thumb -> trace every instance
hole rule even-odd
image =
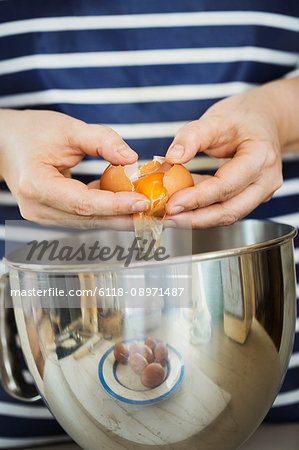
[[[100,156],[110,163],[117,165],[122,165],[131,164],[137,161],[138,157],[138,154],[130,148],[120,136],[111,128],[101,125],[81,123],[77,124],[70,139],[71,145],[80,149],[84,153],[93,156]]]
[[[190,122],[183,126],[178,132],[164,157],[171,163],[185,163],[191,160],[195,156],[197,152],[218,148],[220,151],[212,156],[221,157],[225,157],[229,155],[227,153],[228,147],[233,148],[233,144],[232,140],[234,131],[229,123],[225,122],[224,118],[208,117],[204,116],[198,120]]]

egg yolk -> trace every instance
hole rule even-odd
[[[163,184],[164,173],[153,173],[143,177],[139,179],[133,183],[135,192],[142,194],[148,198],[151,202],[149,210],[150,214],[160,213],[161,208],[163,208],[166,203],[168,199],[168,195],[166,190]]]

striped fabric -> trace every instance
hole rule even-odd
[[[155,154],[163,155],[176,132],[182,124],[200,117],[206,109],[221,98],[243,92],[257,85],[285,76],[299,68],[299,1],[235,0],[163,0],[147,2],[136,0],[71,0],[42,2],[38,0],[2,0],[0,4],[0,108],[17,108],[48,109],[62,112],[90,123],[100,123],[113,127],[139,154],[141,159],[149,159]],[[22,405],[0,391],[0,447],[30,446],[67,439],[44,405]],[[257,218],[269,218],[299,226],[299,153],[285,157],[284,170],[285,183],[271,201],[260,206],[250,216]],[[298,318],[294,350],[286,378],[267,420],[274,421],[299,421],[299,323]],[[3,182],[0,186],[1,223],[0,228],[0,250],[3,255],[4,220],[21,218],[14,199]],[[98,177],[106,166],[106,162],[88,157],[73,170],[73,176],[86,182]],[[213,173],[217,167],[210,159],[203,155],[190,162],[189,169],[203,173]],[[296,250],[297,276],[299,273],[299,246]]]

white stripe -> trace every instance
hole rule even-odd
[[[52,414],[50,412],[46,407],[38,406],[33,406],[14,404],[12,403],[0,402],[0,415],[12,416],[17,417],[23,417],[41,419],[54,419]]]
[[[284,78],[293,78],[299,76],[299,68],[297,69],[296,69],[292,71],[285,75],[284,74]]]
[[[274,401],[273,407],[278,407],[290,405],[299,402],[299,389],[298,389],[291,391],[282,393],[277,396],[275,402]]]
[[[1,276],[5,271],[6,273],[6,267],[4,263],[2,262],[4,261],[0,261],[0,278]]]
[[[99,160],[87,160],[79,163],[78,165],[71,169],[72,174],[89,175],[96,175],[100,176],[104,171],[109,164],[105,161]]]
[[[174,137],[177,132],[187,122],[159,122],[155,123],[151,123],[117,124],[104,124],[107,126],[112,128],[124,139],[144,139],[159,138]]]
[[[289,153],[284,153],[282,156],[282,160],[285,161],[291,161],[298,160],[299,158],[299,148],[297,151],[287,152]]]
[[[80,162],[75,168],[71,168],[72,174],[89,175],[101,175],[108,165],[108,163],[104,161],[100,160],[88,160]],[[214,170],[218,169],[224,160],[220,159],[213,158],[206,156],[201,157],[193,159],[185,165],[190,171],[209,170]],[[128,133],[122,133],[120,129],[117,125],[111,125],[112,128],[116,130],[126,139],[128,139]],[[138,137],[138,129],[133,128],[130,133],[131,140],[133,135],[136,140]],[[139,160],[139,164],[142,165],[150,160]],[[176,133],[171,133],[166,137],[171,137]],[[160,129],[156,129],[157,135],[159,130]],[[163,136],[155,136],[156,137],[165,137]],[[144,134],[146,133],[146,130],[144,129]],[[141,138],[145,138],[143,134]],[[154,133],[153,134],[151,137],[154,137]]]
[[[294,249],[294,256],[295,264],[298,264],[299,262],[299,247],[298,247]]]
[[[299,366],[299,352],[295,353],[294,352],[291,356],[288,368],[290,368],[288,369],[294,368]]]
[[[46,227],[44,228],[25,227],[21,226],[26,223],[18,220],[19,226],[10,224],[10,221],[7,221],[6,225],[0,225],[0,239],[5,239],[10,241],[19,242],[28,242],[32,240],[55,239],[55,238],[59,239],[60,238],[69,236],[69,234],[62,229],[58,231]]]
[[[249,11],[220,11],[218,12],[196,12],[153,14],[108,15],[98,16],[87,16],[39,18],[4,23],[0,27],[0,37],[25,33],[46,31],[108,29],[123,29],[148,28],[198,26],[219,25],[256,25],[267,26],[295,31],[299,31],[299,20],[294,17],[272,13]]]
[[[299,284],[297,284],[296,287],[296,297],[298,300],[299,296]]]
[[[295,178],[293,179],[285,180],[282,186],[275,192],[273,196],[274,198],[278,197],[282,197],[292,195],[299,195],[299,178]]]
[[[294,213],[280,216],[271,217],[270,221],[271,220],[277,222],[278,222],[291,225],[297,228],[299,227],[299,212]]]
[[[166,49],[131,51],[99,52],[64,53],[56,54],[38,54],[9,59],[0,62],[0,75],[35,69],[46,69],[100,67],[157,65],[174,64],[209,63],[216,63],[242,61],[252,61],[289,66],[297,65],[299,61],[298,54],[294,53],[258,47],[248,46],[241,47],[207,48]]]
[[[14,205],[16,204],[16,200],[15,199],[10,192],[1,192],[0,190],[0,205],[2,206],[6,205],[11,206],[9,205]]]
[[[295,329],[296,333],[299,332],[299,318],[297,318],[296,321],[296,325]]]
[[[180,101],[219,98],[238,94],[256,86],[253,84],[241,82],[229,82],[231,83],[211,84],[162,86],[127,88],[103,89],[55,89],[4,96],[0,97],[0,107],[19,107],[59,103],[74,104],[108,104],[131,103],[149,102]]]
[[[29,438],[25,437],[17,438],[8,438],[0,437],[0,448],[19,448],[24,447],[33,448],[33,446],[55,443],[64,442],[70,441],[72,439],[68,436],[62,435],[54,436],[35,437]]]

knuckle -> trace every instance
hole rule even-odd
[[[272,192],[271,194],[270,194],[264,199],[263,203],[269,202],[272,198],[273,194]]]
[[[78,220],[78,222],[76,222],[76,226],[80,229],[93,229],[98,227],[101,223],[101,219],[98,218],[100,217],[93,216],[89,218],[87,219],[89,220]]]
[[[231,198],[234,193],[234,186],[227,181],[215,175],[215,179],[218,180],[218,190],[219,188],[218,195],[218,201],[225,201]]]
[[[19,206],[20,213],[23,218],[30,221],[36,221],[38,218],[36,214],[26,203],[19,202],[18,206]]]
[[[273,150],[274,149],[269,149],[266,156],[266,165],[267,167],[271,167],[275,166],[278,162],[279,161],[278,156]]]
[[[106,137],[108,138],[112,137],[111,138],[115,137],[116,133],[113,129],[107,126],[103,125],[99,125],[97,126],[101,128],[99,128]]]
[[[35,190],[30,180],[24,177],[20,179],[17,190],[16,195],[18,198],[29,199],[34,199],[35,197]]]
[[[281,172],[280,172],[278,176],[277,177],[276,179],[275,177],[274,191],[273,193],[282,186],[283,182],[283,176]]]
[[[222,183],[222,187],[221,196],[223,200],[227,200],[231,198],[234,192],[234,188],[230,183],[226,182],[224,183]]]
[[[265,162],[264,165],[266,167],[273,167],[277,166],[281,167],[282,163],[280,154],[280,150],[276,144],[274,143],[276,142],[268,141],[264,141],[263,144]]]
[[[90,216],[94,215],[94,208],[92,204],[90,203],[89,199],[83,198],[82,198],[75,204],[74,208],[74,212],[76,215],[83,216]]]
[[[191,143],[197,138],[196,132],[198,127],[199,121],[200,120],[195,120],[190,122],[189,122],[181,127],[178,131],[175,139],[178,140],[183,138],[188,139],[188,142]]]
[[[121,202],[118,196],[114,194],[112,203],[113,213],[113,214],[118,215],[122,213],[122,207]]]
[[[266,198],[265,198],[263,202],[267,202],[270,201],[275,192],[282,186],[283,182],[283,178],[282,173],[279,173],[277,177],[274,178],[274,182],[272,183],[272,187],[270,193],[269,192]]]
[[[236,222],[241,218],[240,213],[231,209],[225,208],[223,206],[222,213],[220,219],[220,223],[218,223],[222,226],[227,226],[231,225]]]
[[[180,203],[184,204],[187,211],[188,210],[196,210],[204,206],[206,206],[205,202],[201,195],[201,190],[197,187],[195,187],[195,188],[190,196],[184,199],[182,199]]]

